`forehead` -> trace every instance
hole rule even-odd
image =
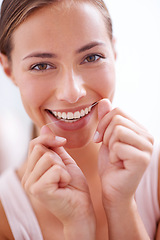
[[[108,39],[108,36],[105,22],[103,17],[101,13],[93,4],[86,2],[83,2],[70,6],[62,4],[53,4],[49,6],[41,8],[30,15],[15,31],[13,35],[13,44],[14,48],[18,46],[22,46],[22,43],[27,43],[27,49],[35,47],[35,48],[43,46],[47,43],[48,47],[51,46],[55,48],[61,44],[66,47],[79,47],[75,45],[80,43],[79,41],[87,42],[97,40]]]

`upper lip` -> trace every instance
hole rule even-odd
[[[92,102],[92,103],[83,105],[73,108],[59,109],[47,109],[45,110],[49,110],[53,112],[55,111],[56,112],[70,112],[75,113],[73,112],[79,111],[83,109],[88,108],[91,106],[92,106],[93,103],[94,103],[96,102]]]

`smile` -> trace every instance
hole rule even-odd
[[[69,112],[58,112],[49,110],[49,111],[56,119],[67,122],[74,122],[79,120],[89,114],[94,106],[97,105],[98,102],[93,103],[91,106],[90,106],[80,110],[81,111]]]

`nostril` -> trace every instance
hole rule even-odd
[[[84,87],[81,85],[78,86],[77,84],[68,83],[68,84],[63,85],[63,87],[59,87],[57,90],[57,99],[61,101],[68,101],[70,103],[74,103],[76,102],[84,96],[86,95],[86,91]]]

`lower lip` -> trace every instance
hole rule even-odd
[[[60,120],[56,119],[51,113],[48,113],[51,120],[51,124],[53,122],[55,124],[60,128],[63,130],[68,131],[73,131],[78,130],[82,128],[87,125],[94,111],[94,109],[92,109],[92,110],[89,114],[84,117],[83,117],[78,120],[74,122],[67,122]]]

